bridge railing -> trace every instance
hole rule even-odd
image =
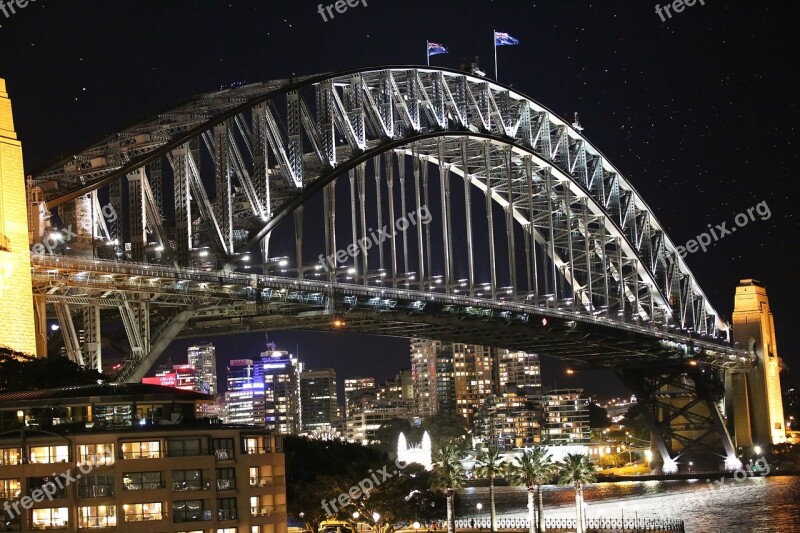
[[[677,519],[661,519],[639,518],[626,519],[616,518],[592,518],[585,520],[584,529],[590,532],[594,530],[605,531],[623,531],[631,533],[648,532],[674,532],[683,533],[685,529],[684,521]],[[489,531],[491,524],[489,518],[471,519],[462,518],[455,521],[456,529],[484,530]],[[496,523],[497,529],[510,530],[529,530],[530,520],[519,518],[497,518]],[[548,530],[574,530],[576,526],[576,518],[545,518],[545,525]]]
[[[398,288],[372,287],[348,283],[322,281],[232,272],[213,271],[118,261],[111,261],[42,254],[31,254],[32,261],[36,266],[147,277],[221,285],[230,285],[240,288],[276,288],[288,290],[313,290],[317,292],[337,291],[343,294],[371,297],[393,298],[446,305],[478,306],[499,311],[531,313],[571,321],[607,326],[611,323],[617,328],[637,333],[647,333],[668,342],[685,345],[689,342],[695,347],[717,352],[721,351],[742,356],[744,352],[722,342],[693,337],[689,334],[677,334],[671,325],[658,323],[632,324],[606,317],[590,314],[584,310],[566,311],[549,306],[546,302],[541,303],[497,300],[472,296],[464,296]],[[255,292],[246,291],[235,294],[241,299],[257,301]],[[191,292],[187,289],[180,292]]]

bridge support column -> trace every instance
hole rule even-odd
[[[738,446],[765,446],[786,442],[780,376],[782,361],[778,355],[773,318],[765,288],[756,280],[748,279],[741,281],[736,290],[733,324],[734,340],[744,347],[752,347],[758,357],[756,367],[745,374],[731,376],[731,386],[726,395],[726,412],[731,420],[735,421],[735,433]]]
[[[16,135],[12,114],[11,102],[7,95],[5,81],[0,78],[0,315],[3,319],[3,327],[0,333],[0,346],[31,355],[37,350],[29,253],[29,235],[26,191],[21,144]]]
[[[665,473],[694,470],[735,469],[741,467],[732,441],[726,429],[718,404],[723,395],[723,384],[718,370],[710,367],[704,369],[690,365],[666,365],[661,367],[620,369],[618,373],[623,382],[635,392],[651,431],[654,446],[660,454],[661,470]]]
[[[85,363],[87,367],[102,372],[101,340],[100,315],[100,308],[99,304],[92,304],[83,309],[84,346],[83,351],[85,359]]]

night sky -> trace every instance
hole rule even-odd
[[[636,187],[676,244],[683,244],[712,225],[733,221],[735,214],[766,201],[772,217],[759,219],[686,259],[715,308],[729,320],[738,279],[755,278],[765,283],[775,315],[779,354],[793,370],[783,383],[800,383],[800,332],[796,325],[800,221],[792,201],[797,201],[798,175],[798,3],[705,0],[662,22],[652,1],[610,1],[368,0],[325,23],[317,11],[318,2],[287,0],[56,1],[39,0],[7,18],[0,11],[0,77],[6,78],[29,174],[111,132],[205,92],[238,82],[250,82],[387,64],[425,64],[425,39],[449,45],[451,54],[432,57],[432,64],[454,68],[478,55],[483,69],[492,73],[492,29],[507,32],[520,40],[520,46],[499,48],[499,79],[565,117],[579,111],[584,133]],[[371,374],[383,379],[409,364],[407,341],[345,334],[270,333],[283,349],[298,351],[310,367],[334,366],[342,377]],[[221,359],[255,356],[263,348],[264,334],[215,339]],[[564,375],[562,366],[545,361],[546,384],[585,384],[590,392],[608,392],[607,380]],[[186,342],[174,342],[167,353],[176,361],[184,360]]]

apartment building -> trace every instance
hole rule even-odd
[[[281,437],[261,428],[215,424],[195,417],[198,402],[209,402],[204,394],[145,384],[107,384],[0,394],[0,498],[6,531],[58,530],[68,532],[91,531],[135,531],[139,533],[287,533],[285,470]]]

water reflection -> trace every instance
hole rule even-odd
[[[770,477],[766,478],[750,478],[738,482],[732,479],[712,480],[622,482],[593,484],[585,489],[589,518],[620,518],[624,512],[626,518],[677,518],[685,520],[687,533],[749,532],[762,533],[800,533],[800,477]],[[574,490],[566,486],[547,486],[544,492],[545,517],[551,518],[574,518]],[[496,487],[497,516],[523,518],[527,516],[527,497],[524,489],[517,487]],[[481,516],[488,519],[488,488],[467,488],[459,497],[457,503],[458,517],[477,517],[476,504],[483,503]]]

